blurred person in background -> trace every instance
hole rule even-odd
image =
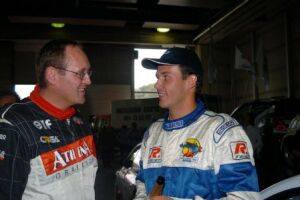
[[[20,97],[19,96],[15,91],[11,90],[4,90],[0,91],[0,107],[4,106],[5,104],[9,104],[14,103],[20,101]]]
[[[249,138],[253,148],[254,153],[254,157],[258,159],[260,158],[261,151],[263,147],[263,143],[259,128],[256,127],[254,123],[254,114],[252,113],[246,113],[244,117],[243,124],[246,133]]]

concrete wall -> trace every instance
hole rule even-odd
[[[255,99],[280,96],[291,97],[300,97],[300,80],[298,76],[300,73],[300,58],[299,54],[300,44],[300,14],[297,5],[300,3],[295,1],[265,0],[259,1],[251,1],[257,4],[251,4],[254,11],[257,6],[257,12],[252,14],[257,17],[250,21],[237,23],[237,19],[241,18],[252,10],[245,8],[241,9],[240,13],[235,13],[232,19],[227,19],[218,26],[223,27],[239,27],[238,29],[227,34],[220,29],[214,33],[217,28],[212,29],[213,36],[214,54],[215,63],[217,71],[216,80],[212,83],[205,83],[204,90],[207,94],[218,94],[221,99],[221,104],[223,112],[229,112],[242,103]],[[240,69],[235,69],[234,58],[235,55],[234,50],[236,45],[239,48],[243,55],[255,68],[255,73]],[[199,44],[204,62],[206,72],[209,71],[208,57],[209,53],[209,39],[203,40]],[[266,56],[266,69],[258,65],[256,60],[257,54]],[[263,53],[258,53],[260,43],[263,48]]]
[[[1,40],[0,45],[0,65],[1,69],[0,78],[0,89],[5,89],[10,88],[10,86],[14,81],[14,70],[13,66],[14,54],[14,45],[13,43],[8,41],[6,42],[4,41],[3,43]]]
[[[290,78],[291,78],[292,89],[291,96],[300,97],[300,81],[299,77],[300,73],[300,25],[299,0],[298,2],[298,6],[291,6],[290,11],[288,14],[288,19],[289,25],[288,23],[289,33],[289,47],[290,57],[289,57],[291,69],[291,74]]]
[[[231,92],[230,88],[231,82],[230,78],[232,73],[230,68],[231,66],[230,59],[227,59],[231,56],[230,49],[226,46],[215,46],[216,51],[212,54],[210,54],[210,49],[209,45],[202,45],[201,48],[201,55],[200,57],[203,65],[204,71],[202,94],[213,95],[216,97],[218,105],[218,111],[224,112],[228,113],[231,112],[231,103],[230,99],[231,95],[230,92]]]

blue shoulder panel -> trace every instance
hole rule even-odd
[[[225,118],[223,116],[219,115],[218,116],[222,117],[223,122],[218,126],[214,132],[214,142],[217,143],[218,143],[226,132],[230,129],[234,127],[239,126],[239,124],[236,120],[232,118],[228,121],[225,122]]]

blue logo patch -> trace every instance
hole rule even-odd
[[[226,132],[228,130],[234,127],[239,126],[239,124],[236,120],[232,119],[232,120],[226,122],[222,124],[218,127],[217,128],[214,133],[214,140],[217,144],[219,142],[222,137]]]

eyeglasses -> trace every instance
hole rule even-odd
[[[69,72],[76,74],[81,80],[84,79],[84,78],[86,75],[90,78],[92,75],[92,70],[87,71],[77,72],[70,70],[64,69],[66,68],[58,67],[54,67],[54,68]]]

